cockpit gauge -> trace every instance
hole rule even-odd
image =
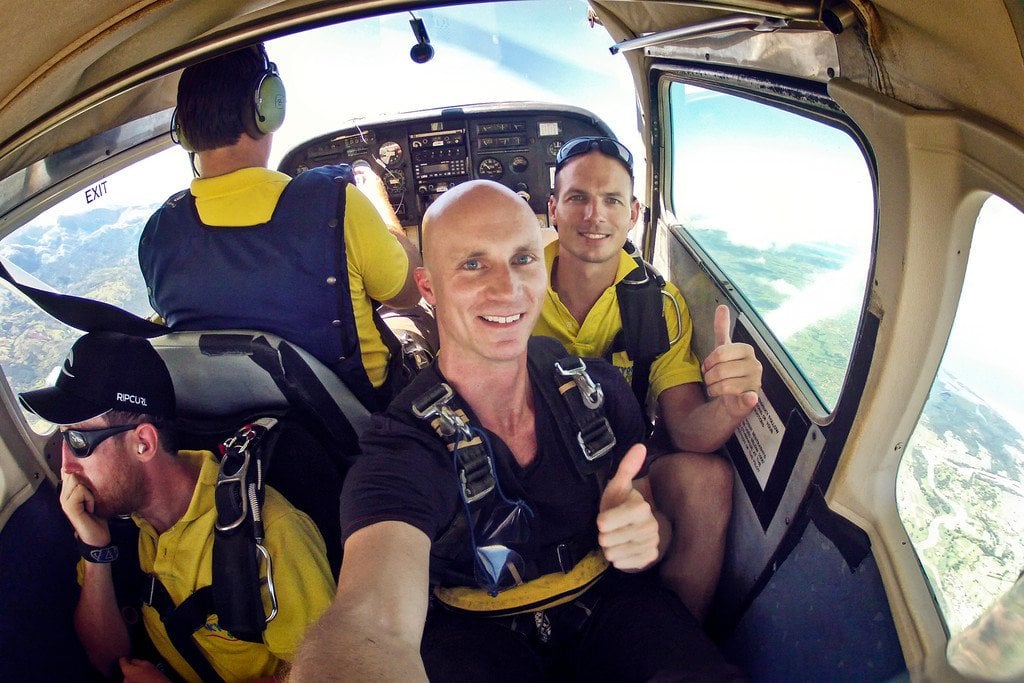
[[[486,157],[479,162],[478,169],[478,177],[488,179],[499,179],[504,173],[504,167],[498,159],[491,157]]]
[[[510,166],[511,170],[517,173],[523,172],[527,169],[529,162],[525,156],[521,155],[516,155],[511,159]]]
[[[550,142],[547,149],[549,155],[553,158],[556,156],[563,144],[563,140],[555,140]]]
[[[403,174],[394,172],[388,172],[382,176],[382,180],[389,195],[394,196],[399,196],[405,193],[405,178]]]
[[[380,145],[378,152],[380,161],[388,168],[395,168],[401,165],[403,153],[402,147],[397,142],[391,141],[386,141]]]

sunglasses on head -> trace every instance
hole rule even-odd
[[[585,136],[572,139],[562,145],[556,156],[556,174],[568,160],[576,156],[596,150],[623,163],[632,176],[633,157],[629,150],[623,145],[617,141],[607,137]]]
[[[97,446],[106,439],[120,433],[135,429],[138,425],[121,425],[102,429],[88,430],[66,429],[61,432],[64,442],[75,457],[80,458],[85,458],[91,455]]]

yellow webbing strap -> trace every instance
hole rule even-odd
[[[447,588],[436,587],[433,595],[448,606],[461,610],[480,613],[489,613],[493,616],[531,612],[553,607],[573,600],[588,589],[608,569],[608,564],[599,549],[589,553],[567,573],[555,572],[511,588],[491,597],[485,589],[464,587]]]

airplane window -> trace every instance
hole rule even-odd
[[[1020,520],[1024,515],[1024,371],[1015,352],[993,353],[994,338],[985,331],[997,329],[999,338],[1012,347],[1024,332],[1019,316],[1005,314],[1005,293],[1013,286],[1024,244],[1024,214],[998,197],[990,197],[981,210],[976,225],[959,305],[939,370],[918,424],[906,447],[897,478],[898,509],[952,636],[963,630],[1014,583],[1024,565],[1024,546],[1020,534]]]
[[[137,243],[142,230],[153,211],[174,192],[188,185],[192,173],[180,149],[170,149],[105,177],[55,205],[0,241],[0,258],[15,277],[24,284],[102,300],[143,316],[153,315],[137,260]],[[81,333],[48,316],[22,295],[0,285],[0,362],[14,393],[37,388],[56,379],[47,375],[59,367],[68,348]],[[28,423],[42,433],[49,426],[26,412]]]
[[[827,411],[834,407],[842,389],[865,296],[874,227],[874,193],[870,170],[860,147],[849,133],[825,123],[758,102],[679,82],[670,85],[669,208],[679,224],[706,253],[776,337]]]

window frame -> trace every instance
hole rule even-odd
[[[826,426],[835,421],[838,413],[859,402],[873,353],[878,320],[869,310],[877,257],[879,225],[879,194],[876,161],[864,134],[828,94],[825,84],[746,71],[677,63],[655,63],[650,70],[650,91],[658,121],[652,140],[652,190],[651,227],[663,224],[666,231],[677,239],[697,265],[730,299],[730,303],[743,314],[762,350],[773,363],[805,414],[817,425]],[[751,101],[815,121],[846,133],[857,146],[863,156],[871,183],[873,204],[868,264],[858,320],[842,384],[831,411],[812,386],[786,347],[763,321],[746,297],[695,238],[678,222],[665,220],[666,216],[674,217],[671,194],[673,147],[669,90],[673,84],[692,85]],[[645,236],[645,247],[653,254],[655,231],[652,227]]]
[[[974,213],[965,263],[956,293],[956,307],[945,333],[945,341],[926,394],[902,443],[905,444],[895,465],[893,502],[895,515],[916,563],[933,604],[947,644],[971,628],[988,613],[1015,586],[1012,579],[1004,591],[992,597],[986,605],[977,605],[978,615],[964,623],[952,622],[957,615],[950,598],[956,593],[944,590],[945,582],[931,568],[938,569],[933,558],[925,556],[925,549],[919,548],[919,541],[907,526],[911,511],[904,510],[902,497],[909,484],[923,491],[922,480],[914,476],[910,459],[920,447],[918,442],[924,436],[920,433],[927,412],[934,399],[940,400],[936,387],[945,376],[963,384],[967,392],[989,405],[988,394],[975,390],[976,383],[952,372],[945,364],[956,334],[961,312],[970,311],[982,297],[971,291],[965,306],[965,295],[972,271],[979,272],[981,267],[972,268],[972,259],[976,252],[979,225],[986,206],[995,200],[1003,203],[1024,219],[1024,209],[1000,192],[986,189],[984,198],[979,202]],[[958,524],[934,545],[947,545],[958,540],[971,540]],[[968,520],[973,524],[982,517],[974,508]],[[962,444],[965,431],[957,431],[953,437]],[[992,408],[996,416],[1009,422],[1002,413]],[[939,437],[937,430],[929,426],[928,430]],[[954,356],[960,351],[954,345]],[[906,479],[913,480],[912,484],[906,483]],[[986,231],[991,232],[994,228],[987,227]],[[1011,572],[1017,568],[1010,564]],[[980,251],[987,252],[989,245]],[[949,465],[951,458],[944,458]],[[967,482],[961,482],[967,489]],[[986,235],[989,240],[996,238]]]

